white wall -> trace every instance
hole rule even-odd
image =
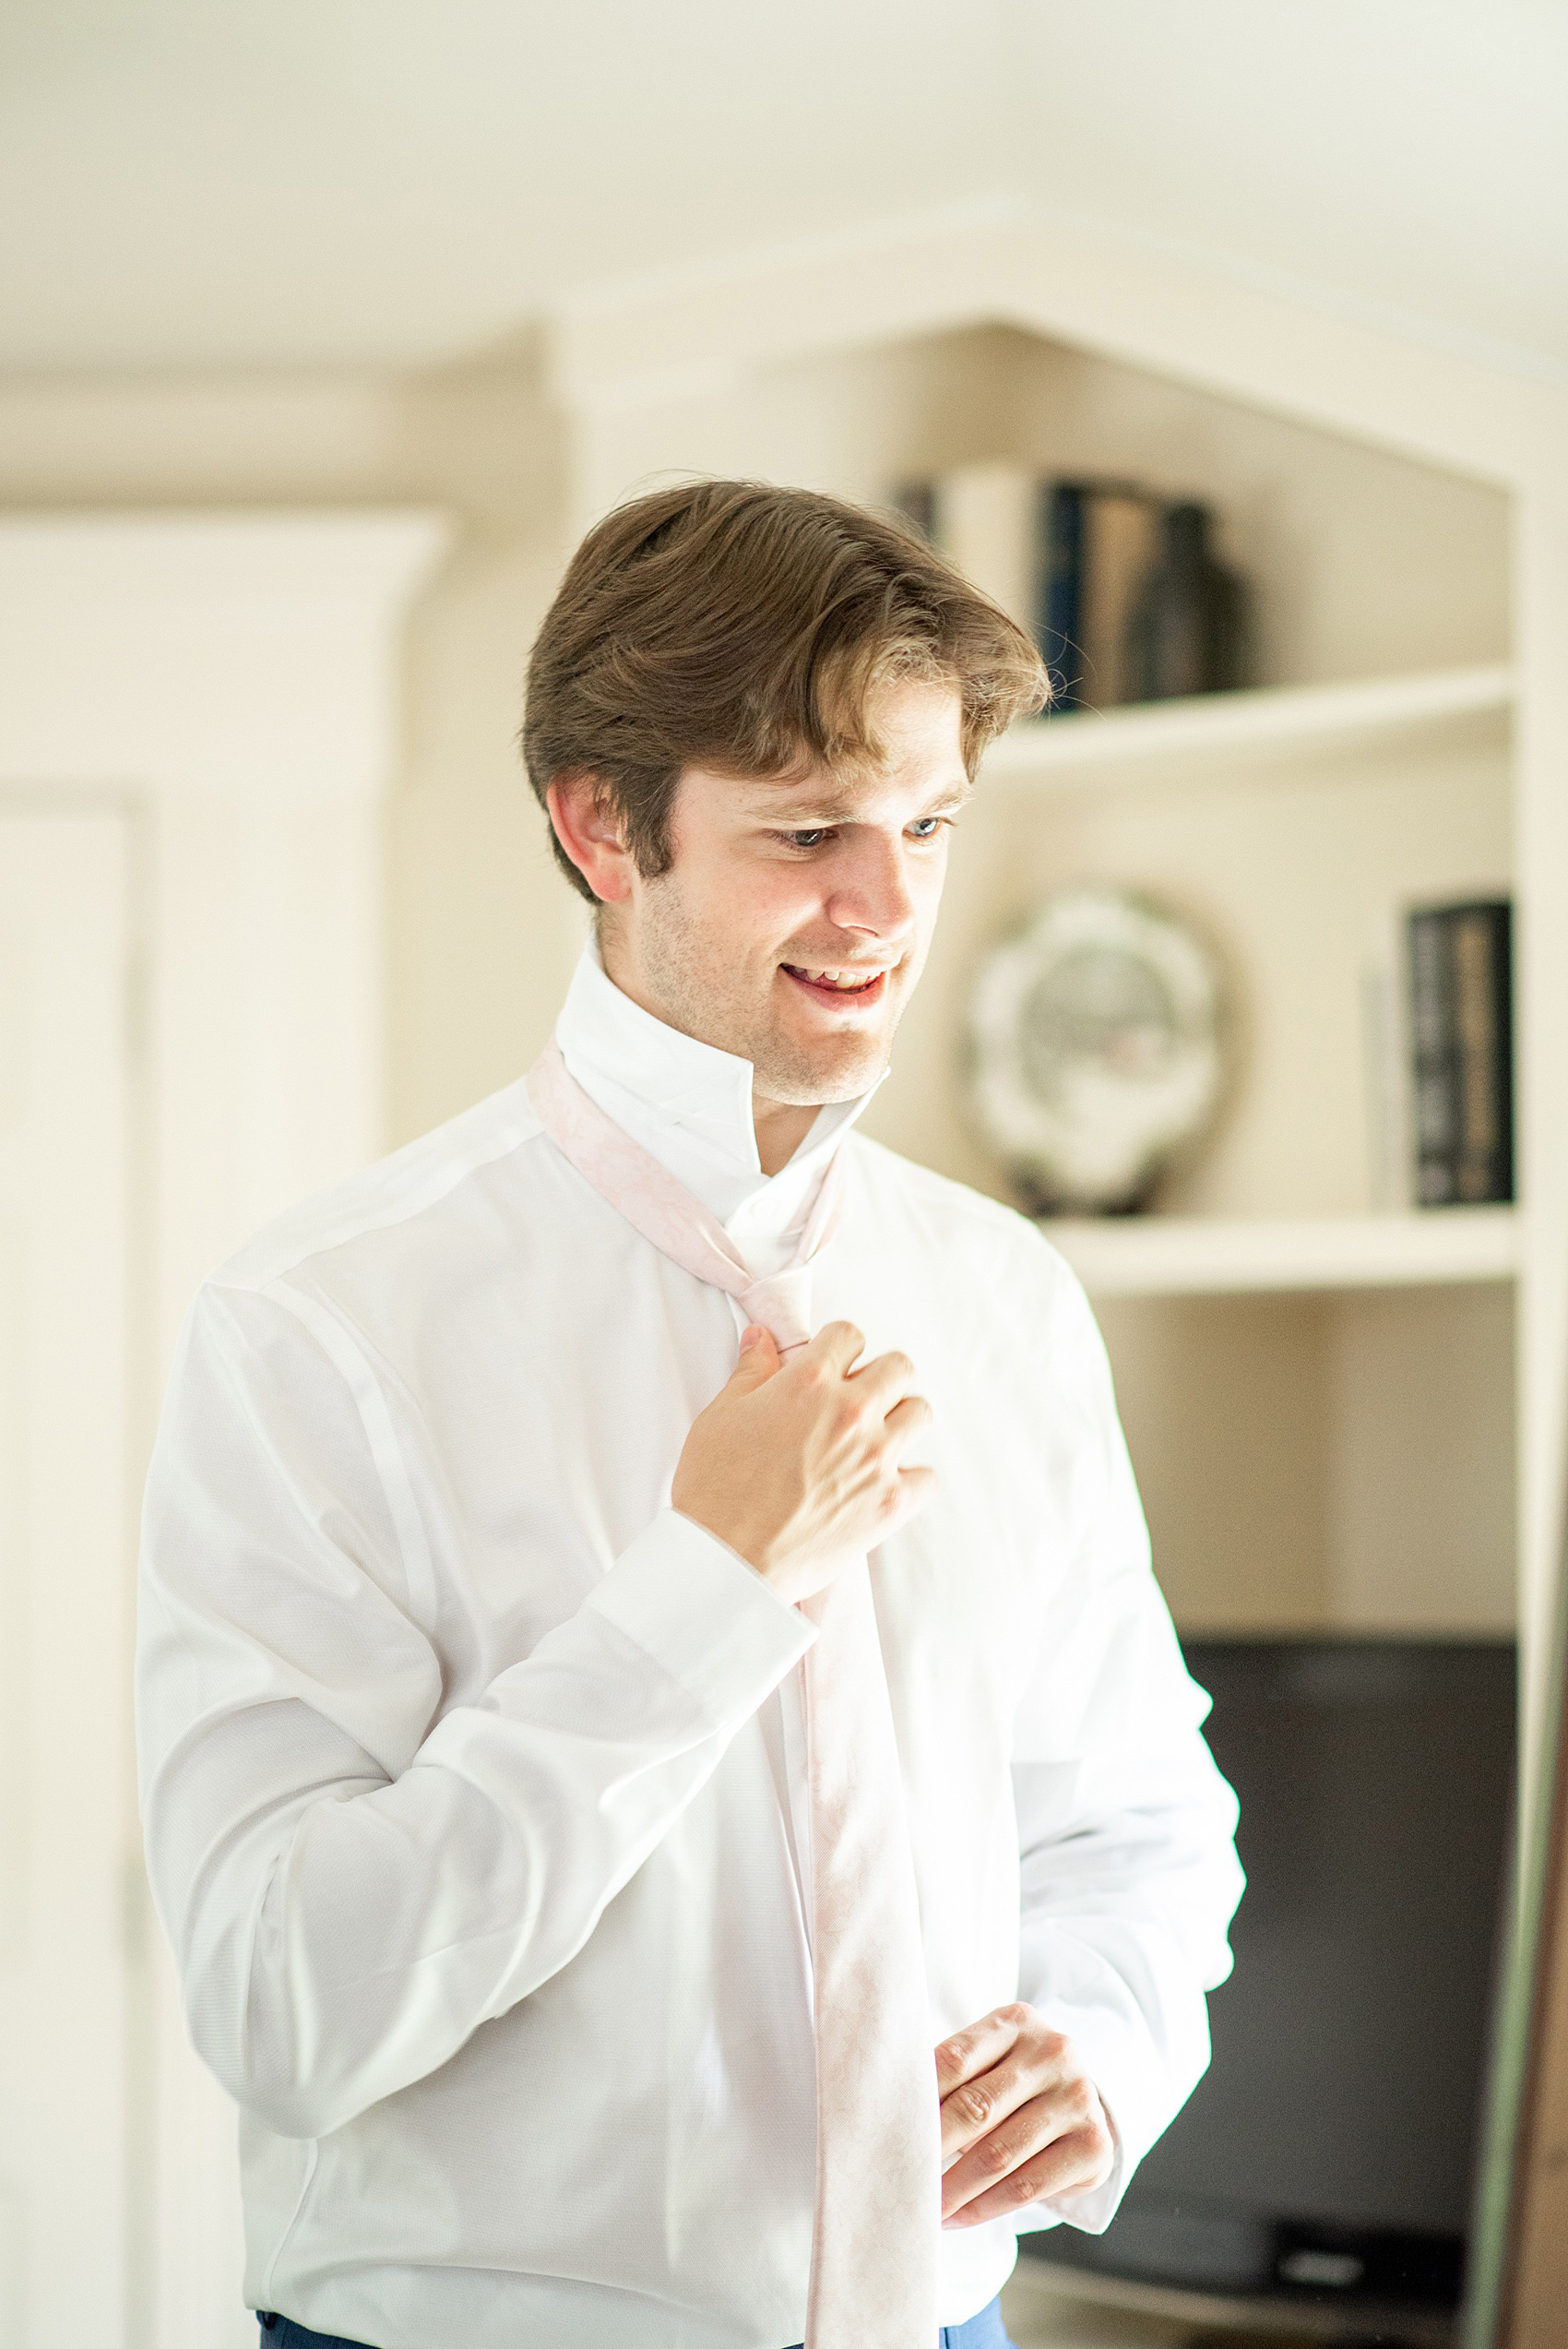
[[[1512,1296],[1505,1284],[1324,1295],[1102,1300],[1096,1309],[1116,1372],[1118,1401],[1150,1527],[1158,1577],[1181,1628],[1199,1633],[1329,1625],[1373,1631],[1504,1633],[1516,1622]]]
[[[573,897],[555,877],[515,746],[526,652],[563,559],[563,458],[558,427],[541,395],[528,342],[480,364],[407,377],[134,378],[122,382],[0,383],[0,507],[65,509],[435,505],[454,517],[454,553],[416,609],[407,648],[403,763],[389,809],[386,948],[389,989],[386,1142],[406,1140],[517,1075],[543,1041],[580,932]]]

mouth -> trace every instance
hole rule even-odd
[[[779,966],[784,975],[810,998],[821,1004],[850,1011],[865,1010],[880,1003],[885,996],[888,973],[885,968],[868,970],[852,966],[819,969],[785,963]]]

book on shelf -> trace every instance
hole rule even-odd
[[[1511,902],[1499,897],[1416,909],[1408,916],[1408,982],[1416,1198],[1422,1207],[1509,1201],[1514,1196]]]
[[[1038,489],[1035,474],[1023,465],[999,459],[953,467],[938,475],[903,483],[894,501],[906,517],[964,576],[995,602],[1031,636],[1035,633],[1041,554],[1037,517]]]
[[[1045,485],[1039,503],[1044,557],[1036,638],[1053,680],[1053,709],[1114,706],[1143,698],[1134,674],[1133,624],[1159,552],[1160,508],[1151,495],[1132,484],[1058,482]]]
[[[922,534],[1032,635],[1052,678],[1051,714],[1224,689],[1245,683],[1246,605],[1243,583],[1215,558],[1209,546],[1209,511],[1190,500],[1170,504],[1140,483],[1117,480],[1042,478],[1026,465],[999,460],[961,466],[900,485],[894,503]]]

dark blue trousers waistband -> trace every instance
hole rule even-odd
[[[965,2323],[941,2330],[937,2349],[1013,2349],[1003,2324],[999,2299]],[[369,2344],[353,2343],[338,2336],[324,2336],[273,2312],[258,2312],[264,2349],[369,2349]]]

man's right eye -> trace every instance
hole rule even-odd
[[[825,827],[793,830],[781,835],[789,845],[804,850],[810,850],[819,845],[829,837],[830,828]]]

